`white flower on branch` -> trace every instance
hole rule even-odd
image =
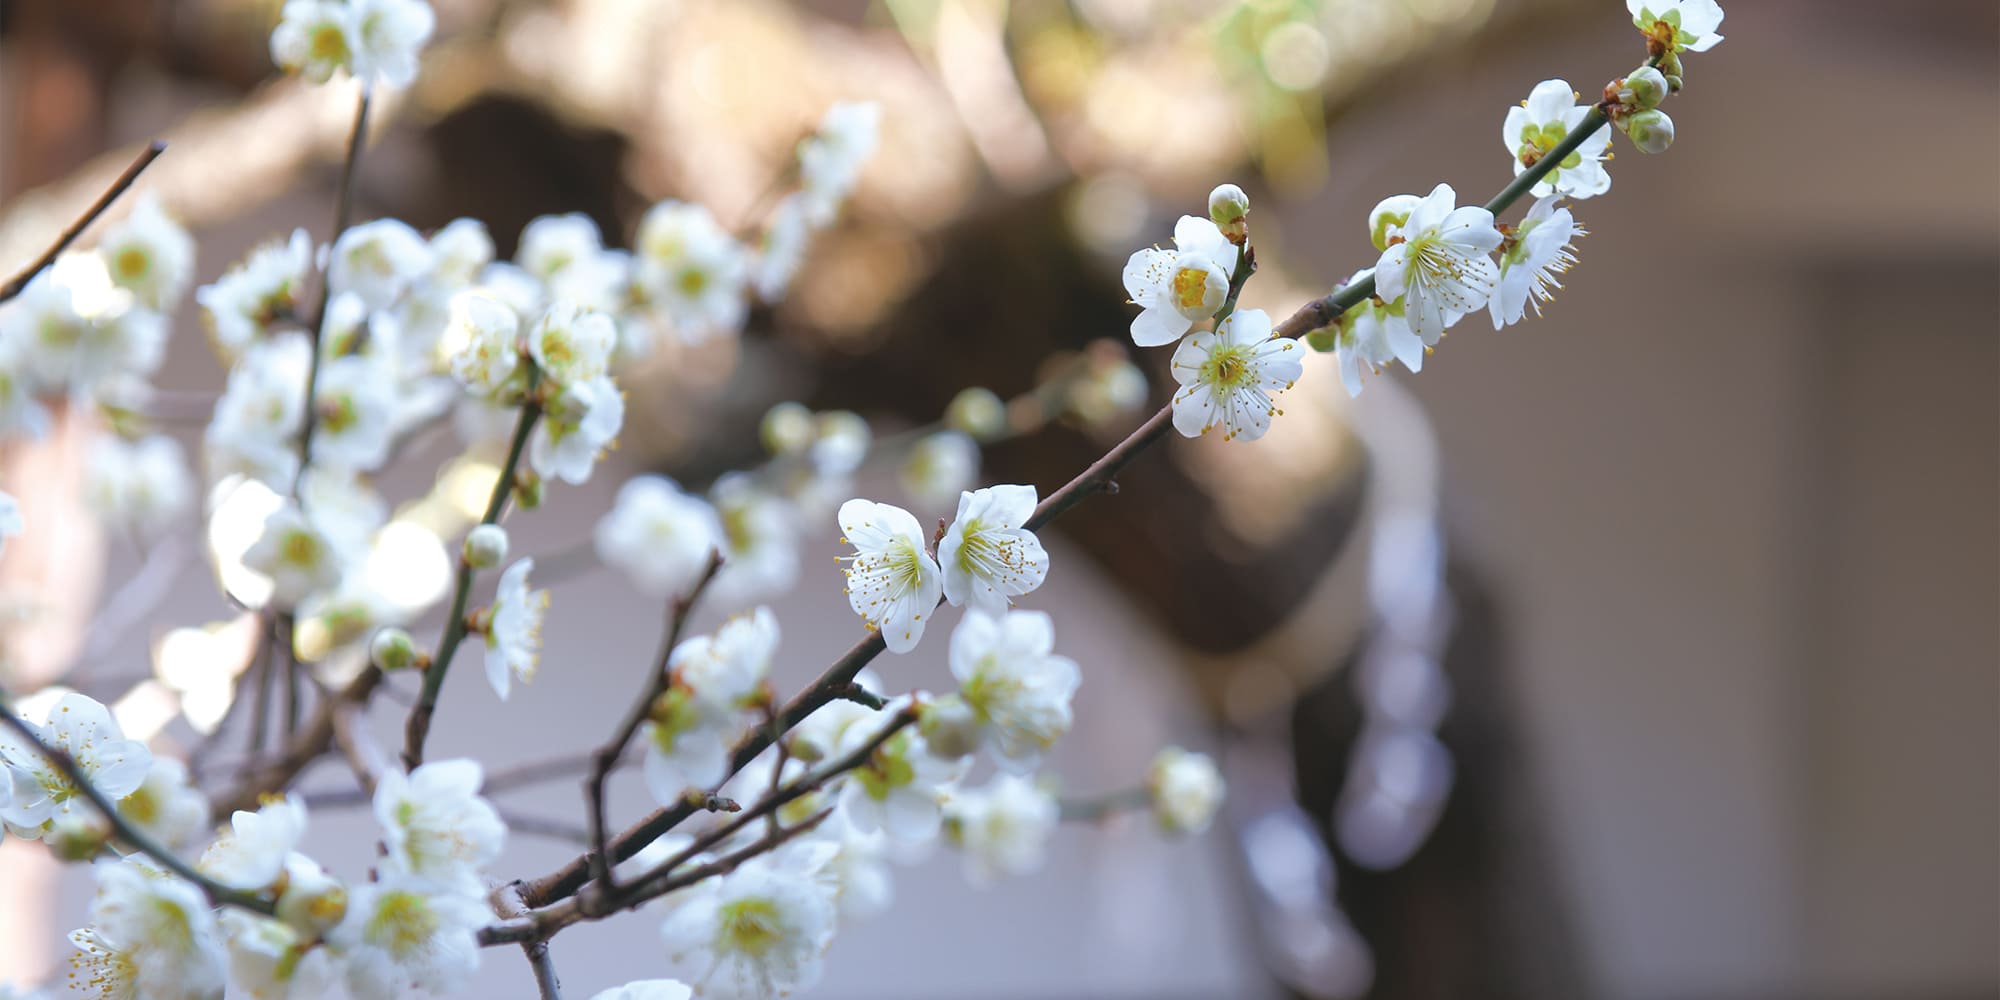
[[[604,314],[579,308],[575,301],[559,297],[528,332],[527,343],[529,353],[546,378],[559,385],[591,380],[606,376],[618,334],[611,319]]]
[[[225,955],[216,918],[199,888],[136,859],[101,861],[94,867],[99,889],[90,911],[90,926],[70,935],[80,953],[74,960],[77,980],[97,989],[104,996],[144,998],[148,1000],[210,1000],[221,995],[225,977]]]
[[[693,885],[682,895],[662,926],[662,938],[671,961],[702,972],[692,982],[703,1000],[762,1000],[812,988],[821,976],[823,955],[836,930],[837,910],[833,892],[820,875],[835,853],[831,844],[805,839],[751,860],[731,873]]]
[[[195,243],[188,231],[164,212],[155,196],[141,196],[131,214],[107,230],[97,250],[105,259],[112,282],[131,293],[139,304],[155,311],[168,311],[178,304],[192,280],[195,264]]]
[[[617,289],[625,281],[626,263],[617,255],[606,250],[596,223],[581,212],[537,217],[523,227],[514,263],[546,285],[548,298],[553,301],[568,300],[583,310],[606,311],[616,305]]]
[[[459,759],[427,762],[407,775],[393,769],[382,775],[373,799],[375,817],[382,827],[387,867],[470,895],[483,891],[482,872],[500,856],[507,830],[495,808],[477,793],[484,777],[477,761]]]
[[[277,882],[304,835],[307,823],[307,812],[302,800],[283,796],[265,803],[255,812],[237,810],[233,815],[229,827],[202,855],[197,866],[201,873],[225,886],[248,891],[261,890]]]
[[[81,694],[64,694],[49,710],[46,723],[36,726],[41,742],[68,755],[93,786],[114,802],[136,790],[146,779],[153,757],[142,742],[127,739],[103,705]],[[75,784],[37,747],[22,739],[12,727],[0,727],[0,778],[12,781],[12,804],[0,803],[0,821],[17,834],[39,838],[49,822],[92,809]]]
[[[775,617],[768,608],[758,607],[752,612],[729,619],[711,635],[696,636],[679,644],[670,654],[669,667],[678,683],[692,691],[701,701],[722,710],[740,710],[750,702],[766,678],[781,635]]]
[[[178,848],[190,844],[207,831],[211,815],[208,799],[191,784],[187,768],[181,761],[168,757],[154,757],[143,782],[116,803],[120,816],[144,833],[170,848]]]
[[[1412,330],[1432,346],[1459,317],[1484,305],[1498,283],[1498,269],[1489,255],[1501,243],[1501,235],[1495,227],[1492,213],[1479,206],[1456,207],[1456,194],[1448,184],[1440,184],[1413,208],[1405,223],[1391,234],[1390,243],[1376,266],[1377,292],[1386,302],[1406,298],[1405,314]]]
[[[733,608],[789,591],[797,580],[800,562],[798,516],[789,503],[757,486],[754,479],[746,474],[734,473],[720,477],[709,493],[723,536],[725,560],[707,591],[707,598],[720,608]]]
[[[927,551],[923,529],[911,513],[894,506],[855,498],[842,504],[837,517],[845,541],[856,549],[855,555],[842,557],[846,562],[847,594],[852,610],[863,618],[869,628],[881,631],[888,649],[900,654],[916,647],[943,591],[942,573],[936,560]]]
[[[19,358],[35,383],[85,394],[118,375],[149,375],[162,360],[167,331],[165,317],[136,303],[132,293],[114,284],[104,259],[96,253],[66,253],[32,279],[18,297],[0,312],[0,338],[22,342]]]
[[[458,218],[438,229],[430,238],[429,245],[433,261],[431,279],[454,289],[474,284],[482,270],[494,260],[495,248],[491,235],[482,221],[472,218]]]
[[[260,536],[242,556],[243,566],[272,579],[271,600],[281,607],[294,607],[313,595],[331,590],[341,582],[349,556],[318,523],[295,503],[288,501],[266,516]]]
[[[499,578],[494,601],[485,618],[485,666],[488,682],[503,701],[508,697],[515,677],[526,683],[531,682],[537,670],[540,653],[540,632],[549,602],[549,591],[529,589],[528,576],[533,567],[533,558],[524,558],[513,563]]]
[[[1146,784],[1156,819],[1163,829],[1172,833],[1200,833],[1209,826],[1224,796],[1225,786],[1219,771],[1210,757],[1168,746],[1157,755],[1150,768]]]
[[[1508,108],[1502,136],[1513,158],[1513,169],[1516,176],[1538,163],[1585,121],[1591,108],[1574,104],[1575,93],[1567,81],[1557,79],[1540,82],[1520,105]],[[1602,162],[1612,134],[1600,127],[1529,190],[1538,198],[1553,193],[1580,199],[1606,193],[1612,181]]]
[[[217,914],[228,951],[229,978],[231,987],[257,1000],[317,1000],[330,994],[338,983],[340,974],[330,950],[285,923],[242,910],[226,909]]]
[[[312,350],[305,337],[295,331],[269,339],[250,341],[231,370],[226,386],[204,434],[204,452],[211,480],[235,473],[260,481],[274,490],[288,490],[299,465],[294,439],[303,421],[305,383]]]
[[[702,571],[711,554],[725,546],[723,527],[715,509],[705,499],[683,492],[676,481],[656,474],[633,477],[621,486],[611,509],[599,520],[593,532],[594,547],[601,561],[622,571],[643,594],[658,599],[686,595]]]
[[[975,484],[980,468],[980,452],[976,440],[961,431],[945,430],[926,435],[912,446],[899,472],[900,484],[922,508],[935,509],[943,507]]]
[[[1197,333],[1183,341],[1174,353],[1170,370],[1180,386],[1172,400],[1174,426],[1183,436],[1198,437],[1220,427],[1226,439],[1258,440],[1266,433],[1274,415],[1282,414],[1270,397],[1292,387],[1303,371],[1300,346],[1294,339],[1275,338],[1271,320],[1262,310],[1243,310],[1231,314],[1214,331]]]
[[[1000,775],[982,789],[955,791],[946,805],[946,838],[962,850],[967,880],[976,885],[987,885],[1004,875],[1026,875],[1042,867],[1048,840],[1059,822],[1060,810],[1055,798],[1030,779],[1015,775]]]
[[[388,308],[433,267],[433,259],[429,243],[408,224],[396,219],[380,219],[350,227],[333,243],[328,263],[327,280],[331,294],[353,293],[371,310]]]
[[[798,151],[802,184],[801,196],[806,220],[814,227],[824,227],[833,221],[858,180],[861,170],[878,145],[881,107],[873,102],[841,102],[828,108],[814,135],[803,142]]]
[[[598,993],[590,1000],[690,1000],[692,993],[691,987],[678,981],[661,979],[636,981]]]
[[[653,205],[641,220],[636,239],[634,284],[652,304],[662,310],[672,326],[672,332],[684,343],[699,343],[715,335],[735,333],[741,326],[747,310],[743,290],[750,277],[750,259],[746,250],[700,205],[668,200]]]
[[[84,495],[93,512],[113,526],[136,537],[153,538],[174,524],[190,508],[193,489],[182,446],[170,436],[155,435],[131,442],[113,435],[104,435],[93,443],[86,463]]]
[[[883,831],[900,844],[919,845],[933,841],[940,833],[943,797],[965,772],[965,762],[946,761],[930,753],[921,734],[904,727],[884,741],[845,778],[841,806],[851,822],[862,832]],[[879,725],[861,724],[849,726],[842,736],[841,754],[853,752],[880,733]],[[907,695],[891,703],[892,711],[910,702]]]
[[[676,802],[690,790],[711,789],[727,775],[728,746],[748,724],[748,709],[765,680],[780,637],[777,621],[768,608],[758,607],[754,612],[731,618],[713,633],[684,640],[671,652],[668,663],[673,684],[656,700],[642,734],[647,748],[643,768],[649,788],[662,805]]]
[[[319,416],[312,444],[314,462],[359,470],[374,470],[386,462],[394,439],[396,411],[401,398],[394,372],[368,355],[350,355],[326,360],[321,367],[315,401]]]
[[[461,291],[450,299],[448,322],[442,343],[452,375],[477,396],[493,397],[510,387],[521,360],[520,317],[514,306],[484,289]]]
[[[480,959],[476,931],[492,920],[492,912],[480,897],[441,889],[413,876],[396,874],[354,888],[345,920],[329,935],[329,942],[345,957],[346,985],[357,1000],[403,996],[407,988],[434,995],[457,989],[476,971]]]
[[[1500,282],[1488,304],[1495,330],[1519,322],[1531,303],[1540,317],[1542,303],[1553,300],[1553,290],[1563,287],[1557,277],[1576,262],[1571,243],[1572,238],[1588,234],[1575,221],[1568,208],[1555,209],[1556,196],[1539,199],[1526,215],[1517,229],[1508,234],[1499,254]]]
[[[1224,303],[1241,250],[1227,239],[1215,223],[1205,218],[1182,216],[1174,231],[1175,252],[1152,246],[1135,252],[1124,267],[1123,279],[1128,295],[1143,311],[1131,322],[1131,338],[1138,347],[1151,347],[1171,344],[1186,334],[1195,322],[1212,317]]]
[[[337,73],[351,65],[358,42],[355,8],[343,0],[289,0],[283,7],[280,21],[269,39],[273,63],[314,83],[325,83]]]
[[[1035,534],[1023,526],[1038,505],[1036,490],[1030,485],[1008,484],[961,493],[955,518],[938,544],[937,559],[942,572],[943,594],[953,606],[967,606],[993,614],[1004,613],[1014,598],[1033,591],[1045,581],[1049,570],[1049,557]]]
[[[201,305],[217,350],[225,360],[235,360],[253,342],[268,335],[274,324],[287,319],[296,322],[299,299],[312,265],[312,241],[304,229],[295,230],[288,240],[267,242],[253,249],[243,262],[226,271],[216,282],[197,289],[196,300]]]
[[[838,751],[848,730],[856,724],[880,716],[879,711],[850,700],[838,699],[821,706],[792,728],[787,735],[787,743],[794,757],[810,762],[817,762],[834,756]],[[869,690],[879,690],[879,686],[868,682],[869,673],[865,671],[853,682]]]
[[[951,637],[950,668],[961,685],[960,697],[984,726],[987,742],[1005,769],[1021,774],[1033,769],[1040,759],[1070,728],[1072,721],[1071,701],[1081,678],[1075,661],[1053,654],[1053,621],[1047,613],[1012,610],[996,617],[977,609],[968,611]]]
[[[1625,0],[1635,25],[1650,37],[1659,37],[1671,40],[1672,51],[1705,52],[1724,39],[1718,30],[1725,14],[1716,0]]]
[[[1425,354],[1425,344],[1410,328],[1404,317],[1404,299],[1389,304],[1371,295],[1342,312],[1330,329],[1309,335],[1309,340],[1317,349],[1326,350],[1328,345],[1320,339],[1322,333],[1330,337],[1344,387],[1350,396],[1358,397],[1363,387],[1363,375],[1376,373],[1384,366],[1400,360],[1410,372],[1420,372]],[[1364,269],[1357,272],[1339,287],[1345,288],[1372,275],[1374,269]]]
[[[566,385],[547,402],[544,418],[536,424],[529,446],[529,460],[535,471],[545,476],[554,476],[576,486],[587,481],[598,458],[612,445],[624,423],[624,395],[607,376]]]
[[[435,15],[429,4],[420,0],[348,0],[355,9],[356,42],[351,71],[363,81],[375,76],[388,86],[398,88],[410,86],[417,74],[419,52],[428,41],[435,27]]]

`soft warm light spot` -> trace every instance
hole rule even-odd
[[[415,613],[442,598],[451,576],[451,561],[440,538],[424,526],[405,520],[393,520],[379,531],[364,565],[365,582],[369,590],[402,611]]]
[[[213,495],[218,498],[213,504],[208,526],[208,542],[212,559],[222,587],[230,596],[245,607],[260,608],[269,600],[272,590],[272,579],[244,565],[243,556],[261,536],[266,518],[285,504],[283,498],[259,481],[230,476],[217,486]]]

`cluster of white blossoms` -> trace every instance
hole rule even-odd
[[[343,71],[365,82],[379,80],[390,87],[407,87],[417,75],[419,53],[435,29],[435,13],[425,0],[287,0],[282,9],[281,21],[270,37],[270,51],[275,64],[314,83],[324,83]]]

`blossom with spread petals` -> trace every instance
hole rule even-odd
[[[489,683],[504,701],[510,693],[513,679],[518,678],[524,683],[531,681],[536,673],[540,652],[540,632],[549,601],[548,590],[530,590],[528,580],[534,562],[533,558],[524,558],[512,564],[500,577],[485,631],[485,667]]]
[[[493,919],[492,910],[481,897],[439,888],[411,876],[397,874],[354,887],[345,919],[328,937],[345,959],[347,989],[356,997],[396,997],[408,988],[433,995],[460,989],[477,968],[480,953],[476,932]]]
[[[1575,93],[1567,81],[1556,79],[1540,82],[1520,105],[1508,109],[1503,128],[1503,139],[1513,158],[1513,169],[1516,176],[1540,162],[1586,120],[1591,108],[1574,104]],[[1607,192],[1612,181],[1602,162],[1612,136],[1609,130],[1599,128],[1530,189],[1538,198],[1553,193],[1580,199]]]
[[[390,768],[381,777],[373,797],[374,814],[383,831],[384,863],[395,870],[476,896],[483,889],[482,871],[500,856],[507,829],[493,806],[479,794],[483,771],[477,761],[457,759],[426,762],[407,774]]]
[[[95,866],[99,889],[90,911],[90,926],[70,936],[80,952],[73,961],[77,974],[73,981],[98,990],[100,995],[148,1000],[210,1000],[223,994],[226,956],[213,910],[198,888],[141,860],[103,860]]]
[[[93,786],[114,802],[142,786],[153,759],[143,742],[127,740],[105,706],[85,696],[73,693],[62,696],[49,710],[46,723],[36,726],[41,742],[67,754]],[[91,808],[74,783],[42,752],[9,727],[0,727],[0,783],[12,782],[12,803],[0,805],[0,820],[19,835],[38,836],[48,822]]]
[[[995,615],[1004,612],[1015,597],[1031,592],[1046,580],[1050,559],[1037,537],[1023,525],[1033,515],[1038,500],[1035,487],[1015,484],[995,486],[960,494],[956,516],[938,544],[937,560],[942,572],[943,594],[953,606],[969,606]]]
[[[1576,262],[1570,240],[1587,234],[1575,221],[1568,208],[1555,208],[1556,197],[1541,198],[1524,217],[1518,229],[1508,235],[1499,255],[1500,282],[1488,305],[1496,330],[1520,321],[1531,303],[1539,318],[1542,303],[1553,299],[1550,289],[1562,287],[1556,277]]]
[[[1502,242],[1491,212],[1480,206],[1456,207],[1456,194],[1449,185],[1440,184],[1413,209],[1404,224],[1397,228],[1376,267],[1376,293],[1386,301],[1406,299],[1405,314],[1412,331],[1432,344],[1457,317],[1484,306],[1498,282],[1498,269],[1489,255]]]
[[[951,636],[950,669],[961,685],[960,696],[984,728],[987,741],[1004,767],[1017,773],[1031,770],[1040,758],[1072,725],[1071,701],[1081,678],[1075,661],[1053,654],[1053,621],[1045,612],[1010,611],[997,616],[969,609]]]
[[[889,650],[900,653],[915,648],[943,592],[942,570],[926,548],[923,529],[912,514],[895,506],[855,498],[842,504],[837,517],[845,541],[857,550],[844,558],[849,604],[871,629],[880,630]]]
[[[712,555],[725,547],[723,527],[714,507],[702,497],[685,493],[675,481],[659,475],[640,475],[628,480],[619,490],[611,509],[598,522],[592,535],[596,551],[601,561],[624,572],[644,595],[656,598],[687,596]]]
[[[1054,797],[1030,779],[1015,775],[1000,775],[982,789],[955,791],[946,807],[946,837],[963,851],[966,878],[977,886],[991,883],[1001,876],[1029,874],[1042,866],[1047,842],[1060,820],[1060,809]]]
[[[615,440],[623,424],[625,408],[623,394],[609,377],[600,377],[567,384],[547,402],[543,419],[536,424],[529,445],[529,462],[537,473],[558,478],[578,486],[587,481],[597,461]]]
[[[291,796],[267,801],[255,812],[239,810],[231,817],[229,829],[201,856],[198,867],[203,874],[226,886],[243,890],[259,890],[274,884],[284,872],[287,860],[299,846],[307,825],[307,812],[303,801]]]
[[[1220,427],[1226,439],[1257,440],[1268,430],[1273,416],[1281,413],[1270,397],[1291,387],[1303,372],[1299,343],[1289,338],[1275,338],[1270,318],[1262,310],[1242,310],[1229,315],[1213,332],[1200,332],[1182,341],[1171,361],[1172,374],[1180,386],[1172,400],[1174,426],[1183,436],[1196,437]]]
[[[1659,39],[1673,51],[1705,52],[1724,39],[1718,30],[1725,14],[1716,0],[1626,0],[1634,25],[1653,39]]]
[[[807,840],[751,860],[734,871],[693,885],[666,918],[661,934],[670,959],[700,973],[691,982],[703,1000],[765,1000],[812,988],[821,976],[822,958],[837,926],[837,909],[833,889],[819,876],[836,851],[831,844]]]

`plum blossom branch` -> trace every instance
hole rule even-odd
[[[106,822],[116,839],[159,863],[162,867],[199,888],[212,904],[234,906],[269,915],[275,911],[273,904],[254,895],[223,886],[201,874],[185,861],[128,821],[68,753],[47,743],[33,725],[15,713],[10,699],[0,693],[0,722],[36,748],[95,809]]]
[[[153,139],[101,195],[68,227],[61,232],[55,242],[38,258],[0,285],[0,304],[19,295],[36,275],[49,266],[98,218],[135,183],[137,179],[168,147],[164,141]]]
[[[616,886],[612,866],[605,859],[606,821],[605,785],[608,777],[647,718],[655,702],[671,683],[670,660],[693,609],[722,566],[722,554],[718,551],[712,553],[700,574],[686,593],[673,599],[657,657],[643,688],[612,737],[593,754],[591,769],[584,782],[589,822],[588,842],[595,867],[594,876],[608,888]]]

